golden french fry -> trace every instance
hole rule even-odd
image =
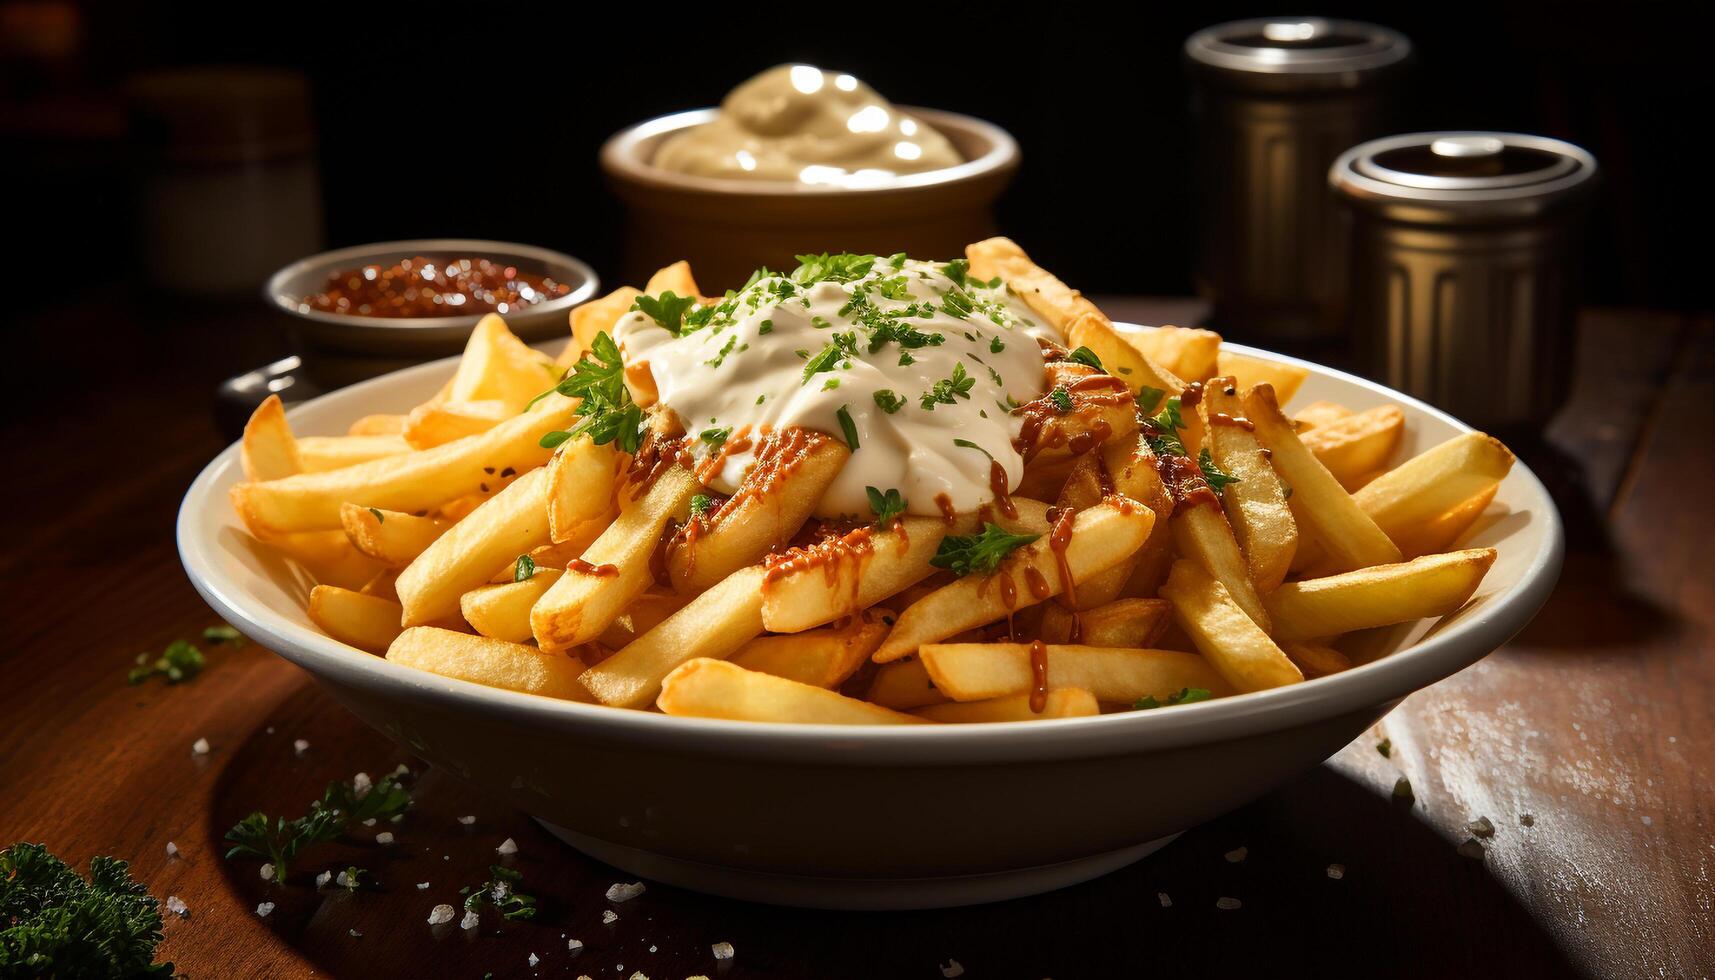
[[[434,541],[403,570],[395,583],[407,626],[423,625],[458,612],[462,595],[488,582],[498,569],[547,542],[546,471],[540,468],[525,473]]]
[[[1394,405],[1384,405],[1302,432],[1299,439],[1343,486],[1358,486],[1361,478],[1384,466],[1393,454],[1404,432],[1405,418],[1403,410]]]
[[[760,588],[763,572],[760,565],[741,569],[702,593],[636,640],[590,669],[582,679],[584,686],[602,703],[622,707],[646,708],[661,691],[662,680],[682,664],[697,658],[726,659],[762,632]]]
[[[935,687],[920,659],[910,658],[880,666],[875,672],[865,698],[876,704],[897,710],[906,711],[934,704],[944,703],[950,700]]]
[[[535,603],[564,572],[560,569],[538,568],[525,580],[484,585],[465,593],[459,600],[459,608],[464,620],[481,635],[521,644],[532,641],[530,612]]]
[[[630,461],[630,455],[622,452],[613,444],[596,445],[586,433],[561,444],[547,464],[548,477],[547,500],[550,536],[554,542],[573,540],[591,521],[610,523],[618,511],[617,489],[620,479]]]
[[[341,506],[341,522],[347,537],[359,551],[391,567],[401,567],[410,563],[453,525],[446,520],[366,507],[348,503]]]
[[[1023,694],[969,702],[952,702],[923,707],[913,712],[919,717],[942,723],[979,723],[1040,720],[1058,718],[1093,716],[1100,714],[1098,699],[1088,691],[1078,688],[1060,688],[1047,693],[1042,712],[1034,712],[1031,707],[1031,695]]]
[[[1160,476],[1153,452],[1141,433],[1107,441],[1099,447],[1099,453],[1082,456],[1059,493],[1057,504],[1062,508],[1081,510],[1099,503],[1106,493],[1112,492],[1142,503],[1158,516],[1171,514],[1173,502]],[[1091,609],[1106,604],[1120,596],[1140,562],[1148,556],[1150,542],[1156,542],[1164,547],[1169,533],[1166,520],[1157,520],[1144,547],[1105,571],[1080,584],[1077,590],[1077,609]]]
[[[566,655],[544,653],[530,646],[428,626],[406,628],[387,648],[386,659],[435,674],[502,689],[588,703],[591,697],[577,679],[585,668],[581,661]]]
[[[430,403],[418,406],[408,415],[403,437],[411,448],[424,449],[487,431],[519,411],[498,398],[479,401]]]
[[[1199,494],[1180,503],[1174,512],[1171,523],[1175,548],[1182,557],[1195,560],[1202,568],[1223,584],[1228,594],[1263,632],[1269,630],[1269,619],[1250,575],[1249,567],[1223,511],[1212,495]]]
[[[1370,567],[1331,576],[1284,584],[1268,596],[1266,601],[1275,623],[1274,636],[1283,641],[1309,639],[1444,615],[1459,609],[1473,594],[1496,557],[1495,549],[1482,548],[1421,557],[1411,561]]]
[[[1405,557],[1410,558],[1451,550],[1489,506],[1496,495],[1500,485],[1495,484],[1448,512],[1411,530],[1403,531],[1397,541]]]
[[[740,720],[821,724],[928,724],[926,720],[795,681],[746,670],[723,660],[700,658],[682,664],[664,679],[657,704],[663,712],[673,715]]]
[[[403,432],[407,416],[390,414],[373,414],[359,418],[348,427],[348,434],[354,436],[381,435],[397,435]]]
[[[244,427],[241,443],[241,464],[246,480],[254,482],[280,479],[304,471],[304,465],[295,439],[286,419],[283,403],[277,394],[269,394],[254,411]]]
[[[910,656],[921,644],[933,643],[970,628],[998,620],[1010,613],[1066,591],[1060,568],[1062,560],[1074,586],[1113,566],[1139,549],[1147,538],[1155,521],[1154,512],[1123,497],[1111,500],[1077,513],[1062,555],[1056,555],[1050,538],[1041,538],[1011,553],[992,575],[972,574],[945,586],[904,610],[874,658],[880,664]]]
[[[771,632],[791,633],[817,627],[880,602],[928,577],[936,569],[928,563],[949,531],[944,521],[925,517],[904,517],[886,529],[860,528],[844,536],[788,552],[769,562],[762,589],[764,623]]]
[[[668,591],[647,591],[632,600],[596,641],[610,650],[617,650],[633,642],[687,604],[695,597]]]
[[[402,630],[400,605],[396,602],[333,586],[316,585],[310,593],[307,612],[311,620],[327,635],[346,644],[371,652],[384,653]]]
[[[302,566],[314,582],[353,590],[360,589],[385,567],[380,563],[358,551],[341,530],[258,536],[258,540],[274,551]]]
[[[1243,692],[1262,690],[1302,681],[1304,676],[1262,628],[1234,601],[1225,586],[1195,561],[1182,560],[1174,565],[1161,594],[1173,604],[1177,621],[1207,659],[1236,690]]]
[[[731,662],[746,669],[783,677],[803,683],[830,689],[836,688],[853,675],[881,643],[889,629],[876,612],[871,611],[842,627],[825,627],[794,634],[760,636],[748,642],[730,657]]]
[[[388,600],[397,604],[398,598],[395,587],[396,578],[399,570],[394,568],[383,568],[364,584],[360,590],[362,594]]]
[[[1309,375],[1309,371],[1302,367],[1258,359],[1222,348],[1218,353],[1216,372],[1219,376],[1232,377],[1241,393],[1260,383],[1270,384],[1282,404],[1288,403]]]
[[[413,451],[413,447],[398,434],[379,434],[381,435],[306,436],[297,440],[298,451],[303,465],[303,472],[316,473],[331,471],[390,456],[398,456]]]
[[[238,484],[230,490],[233,504],[253,533],[332,529],[341,527],[340,508],[345,502],[410,513],[438,508],[452,500],[493,485],[500,471],[522,472],[540,467],[552,453],[539,443],[546,433],[567,427],[575,416],[578,402],[556,394],[549,395],[537,409],[514,417],[484,433],[418,452],[382,458],[323,473],[307,473],[269,482]]]
[[[530,348],[511,333],[500,316],[492,313],[481,318],[473,329],[455,373],[447,389],[444,404],[472,403],[497,400],[513,413],[523,410],[530,400],[557,382],[562,373],[551,358]]]
[[[1163,699],[1187,687],[1206,689],[1219,696],[1231,689],[1201,656],[1177,651],[1048,644],[1046,655],[1046,678],[1049,691],[1067,688],[1084,688],[1102,702],[1131,703],[1148,695]],[[924,644],[920,654],[927,672],[940,692],[957,701],[978,701],[1030,693],[1037,687],[1032,665],[1031,644],[1023,643]]]
[[[1280,644],[1281,648],[1307,678],[1321,677],[1344,671],[1352,666],[1350,658],[1340,651],[1323,643],[1307,641],[1285,641]]]
[[[657,478],[640,500],[631,501],[532,610],[532,630],[540,646],[547,651],[566,650],[599,637],[634,598],[652,583],[649,560],[669,519],[683,519],[699,484],[694,475],[682,466],[674,466]]]
[[[851,456],[846,444],[818,432],[793,427],[763,437],[757,449],[758,462],[730,500],[701,517],[694,517],[687,529],[691,534],[677,539],[667,553],[668,570],[674,587],[682,593],[702,590],[787,544],[816,508],[822,496]]]
[[[1299,537],[1297,525],[1285,496],[1284,486],[1246,419],[1236,380],[1228,376],[1211,381],[1199,406],[1207,426],[1206,445],[1216,466],[1238,481],[1227,485],[1221,493],[1221,502],[1245,562],[1251,583],[1261,592],[1270,591],[1282,582],[1291,567]]]
[[[1294,515],[1309,525],[1321,546],[1345,569],[1400,561],[1398,548],[1305,446],[1279,408],[1272,388],[1264,383],[1253,388],[1245,398],[1246,416],[1254,423],[1257,440],[1270,452],[1272,465],[1293,494]]]
[[[1216,375],[1222,336],[1209,330],[1171,326],[1162,326],[1146,331],[1129,331],[1123,336],[1132,346],[1180,379],[1187,381],[1201,381]]]
[[[1332,401],[1320,400],[1303,407],[1294,413],[1293,419],[1297,432],[1304,433],[1315,428],[1333,423],[1356,414],[1350,408]],[[1283,403],[1288,399],[1276,388],[1277,399]]]
[[[1151,647],[1157,643],[1170,621],[1171,607],[1165,600],[1150,598],[1129,598],[1116,600],[1078,613],[1080,631],[1076,640],[1072,636],[1073,615],[1057,603],[1044,603],[1040,635],[1045,642],[1061,644],[1074,642],[1097,647]]]
[[[559,367],[570,368],[587,351],[591,350],[597,334],[604,332],[612,333],[616,321],[628,311],[642,291],[625,285],[602,297],[582,304],[571,311],[570,318],[573,340],[556,360]]]
[[[643,292],[652,296],[657,296],[666,291],[672,291],[679,296],[700,296],[700,289],[693,276],[688,261],[680,260],[658,270],[652,274],[645,286]]]

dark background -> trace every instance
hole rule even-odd
[[[1043,5],[1021,10],[917,5],[878,10],[840,5],[748,5],[675,14],[666,7],[354,4],[338,7],[233,4],[200,10],[152,5],[78,5],[83,41],[76,57],[48,70],[10,64],[0,94],[0,142],[14,222],[7,249],[57,256],[131,256],[127,160],[117,87],[134,71],[170,64],[261,64],[299,68],[312,80],[329,246],[414,236],[474,236],[532,242],[584,256],[613,282],[620,216],[596,169],[596,148],[614,131],[648,116],[715,103],[733,84],[779,61],[801,60],[855,72],[894,101],[947,108],[993,120],[1017,135],[1025,165],[1000,207],[1000,227],[1068,280],[1090,292],[1188,293],[1192,214],[1188,194],[1187,88],[1179,45],[1197,27],[1236,17],[1281,13],[1269,7],[1218,3],[1201,5]],[[1406,127],[1516,130],[1565,138],[1592,149],[1606,171],[1591,226],[1586,296],[1593,303],[1705,309],[1706,234],[1715,203],[1702,149],[1715,93],[1704,48],[1715,26],[1713,5],[1501,3],[1321,6],[1315,13],[1371,19],[1403,30],[1418,46]],[[91,258],[95,278],[122,275],[130,263]],[[13,290],[13,305],[51,297],[52,290]]]

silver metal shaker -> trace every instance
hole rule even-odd
[[[1239,338],[1264,341],[1328,341],[1340,338],[1344,322],[1344,245],[1336,209],[1325,186],[1327,168],[1342,151],[1362,141],[1392,131],[1398,81],[1412,51],[1408,38],[1393,30],[1361,22],[1316,18],[1275,18],[1229,22],[1194,33],[1183,45],[1193,85],[1192,111],[1196,132],[1194,183],[1198,190],[1196,280],[1199,292],[1213,304],[1212,324]]]
[[[1547,421],[1564,400],[1571,366],[1583,216],[1597,173],[1597,160],[1583,148],[1551,138],[1504,133],[1440,132],[1393,136],[1361,144],[1342,154],[1328,172],[1329,183],[1351,216],[1352,325],[1361,363],[1371,376],[1483,428],[1536,427]]]

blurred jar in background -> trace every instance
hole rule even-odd
[[[323,248],[323,214],[308,84],[297,72],[242,67],[168,70],[136,76],[126,85],[126,100],[135,157],[141,264],[150,283],[164,289],[207,297],[253,295],[276,268]]]
[[[1325,182],[1328,167],[1344,149],[1392,130],[1400,78],[1412,48],[1407,38],[1390,29],[1360,22],[1314,18],[1270,18],[1225,23],[1195,33],[1184,46],[1193,92],[1198,245],[1195,272],[1198,291],[1213,304],[1211,324],[1239,339],[1285,344],[1339,340],[1342,335],[1345,263],[1337,212]]]

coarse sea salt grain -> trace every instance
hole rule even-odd
[[[430,886],[430,882],[421,882],[416,884],[416,888],[419,890],[427,890]]]
[[[451,921],[454,917],[454,908],[449,904],[441,904],[434,907],[429,914],[427,921],[429,925],[440,925]]]
[[[1224,896],[1219,898],[1216,903],[1217,908],[1224,910],[1234,910],[1242,907],[1242,902],[1236,898]]]
[[[189,914],[188,906],[180,899],[175,895],[169,895],[165,903],[167,909],[171,912],[178,915],[182,918],[188,918]]]
[[[1224,854],[1225,860],[1230,863],[1240,863],[1244,861],[1248,855],[1248,847],[1242,846]]]
[[[479,914],[475,910],[470,910],[465,913],[460,923],[460,928],[466,930],[476,929],[479,924],[480,920]]]
[[[518,853],[518,847],[514,839],[509,837],[500,844],[496,849],[496,853],[503,856],[508,856]]]
[[[332,880],[333,876],[332,872],[328,871],[324,871],[316,876],[315,883],[318,889],[326,886]]]
[[[390,832],[380,832],[375,837],[375,843],[385,846],[394,844],[395,839],[394,835]]]
[[[210,749],[210,744],[206,738],[199,738],[192,744],[192,751],[194,755],[205,755],[209,753]]]
[[[647,887],[641,882],[626,883],[615,883],[606,890],[606,897],[610,902],[622,903],[630,900],[644,893]]]
[[[300,756],[304,754],[310,746],[309,741],[300,738],[293,741],[293,746],[295,754]]]
[[[171,841],[167,841],[165,850],[168,859],[179,857],[180,852],[175,843]]]
[[[357,772],[354,777],[352,784],[354,796],[359,799],[363,798],[372,788],[373,784],[371,779],[366,772]]]
[[[528,963],[532,968],[539,964],[540,958],[533,952],[528,955]]]
[[[1339,880],[1343,878],[1345,871],[1344,865],[1336,863],[1328,866],[1326,870],[1326,875],[1331,879]]]
[[[719,942],[714,944],[711,948],[713,955],[716,960],[731,960],[734,956],[734,947],[729,942]]]
[[[567,943],[568,950],[574,952],[580,951],[583,949],[584,945],[581,940],[575,939],[569,939]]]
[[[474,824],[476,820],[475,815],[466,815],[458,817],[458,821],[461,825],[470,826]]]
[[[1172,903],[1172,900],[1169,894],[1164,892],[1158,892],[1157,897],[1159,902],[1162,907],[1171,907]]]
[[[351,875],[349,870],[343,870],[338,873],[335,880],[338,885],[351,889],[358,888],[359,881]]]
[[[260,917],[267,917],[276,907],[275,903],[269,902],[263,902],[258,905],[256,909],[256,914]]]
[[[947,965],[939,967],[943,977],[950,978],[958,977],[963,975],[964,969],[960,963],[955,959],[950,959]]]
[[[262,880],[266,881],[270,881],[274,880],[276,871],[275,866],[271,863],[263,863],[259,869],[259,874]]]
[[[611,910],[604,910],[602,914],[602,920],[604,924],[611,924],[618,920],[619,916]]]

